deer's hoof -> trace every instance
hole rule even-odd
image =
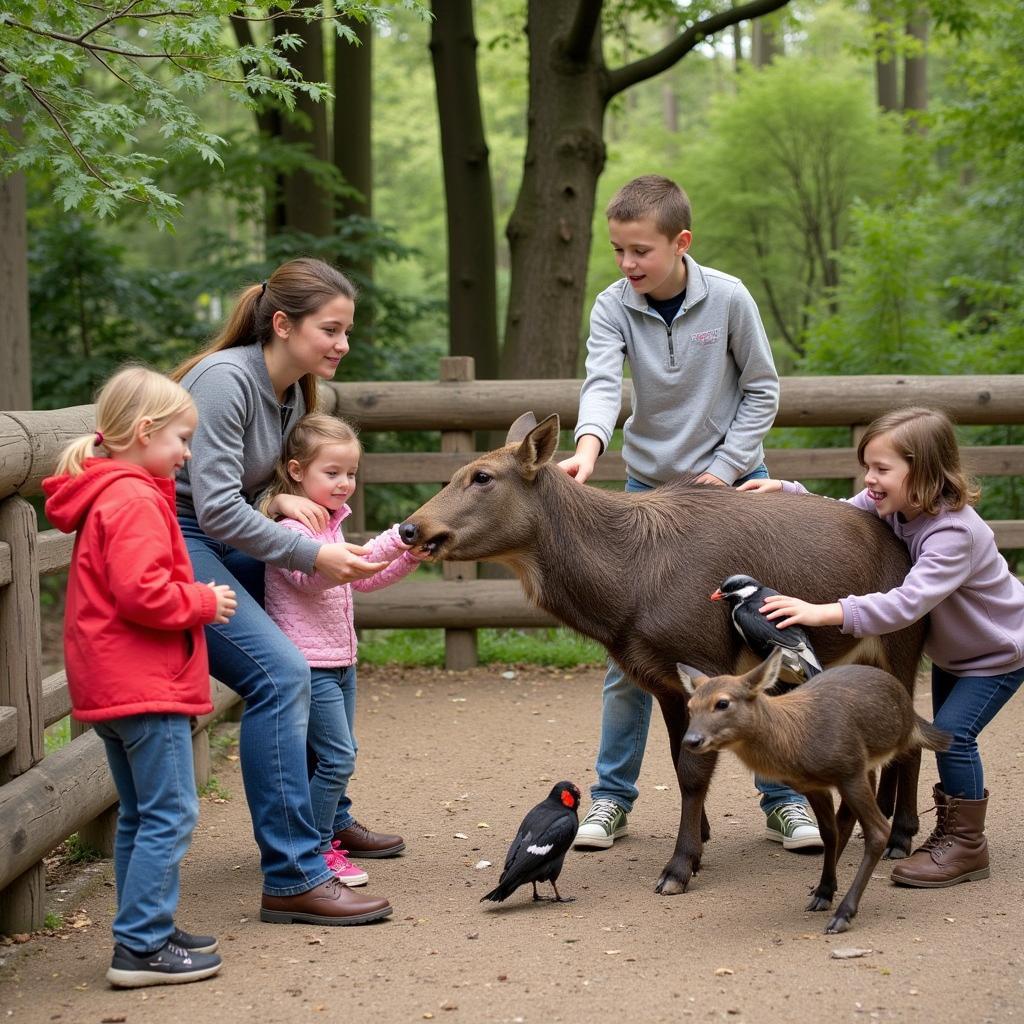
[[[837,934],[845,932],[850,928],[851,921],[846,917],[837,913],[828,923],[824,931],[827,934]]]
[[[832,898],[824,896],[812,891],[811,898],[805,908],[806,911],[813,912],[817,912],[829,910],[832,902]]]
[[[900,860],[909,857],[909,850],[899,846],[887,846],[883,854],[883,859],[892,860]]]
[[[685,893],[692,877],[698,872],[688,863],[683,871],[676,870],[669,866],[663,872],[655,888],[656,894],[669,896]]]

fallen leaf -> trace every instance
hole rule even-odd
[[[872,953],[873,949],[868,948],[850,947],[841,947],[831,950],[830,957],[836,959],[847,959],[863,957]]]
[[[482,829],[487,829],[491,828],[490,824],[486,822],[478,822],[476,827]]]
[[[474,866],[476,870],[482,870],[492,866],[492,862],[485,860],[479,860]]]
[[[622,952],[620,949],[613,949],[609,950],[605,950],[605,955],[616,955]]]
[[[726,967],[720,967],[716,968],[714,972],[715,976],[727,976],[734,975],[735,972],[731,969]]]
[[[468,835],[461,832],[456,832],[453,837],[457,839],[464,840],[468,840]]]

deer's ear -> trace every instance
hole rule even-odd
[[[688,695],[692,697],[696,689],[706,681],[708,677],[696,669],[683,663],[676,663],[676,670],[681,684]]]
[[[753,696],[762,693],[774,686],[779,676],[782,660],[782,648],[775,648],[766,660],[746,674],[743,678],[749,693]]]
[[[540,468],[551,459],[557,447],[559,436],[559,419],[557,414],[551,414],[530,430],[520,444],[516,454],[516,459],[521,471],[528,479],[532,479]]]
[[[508,431],[505,444],[520,443],[526,436],[537,424],[536,417],[532,411],[528,411],[519,416],[512,424]]]

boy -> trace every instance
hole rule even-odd
[[[762,442],[777,412],[779,388],[771,350],[753,298],[738,279],[697,264],[687,253],[692,241],[690,203],[684,192],[668,178],[650,174],[630,181],[615,194],[606,211],[616,262],[625,277],[603,290],[594,303],[577,427],[575,455],[559,465],[580,483],[586,482],[610,440],[620,411],[623,362],[629,360],[634,388],[633,414],[625,423],[623,453],[627,468],[626,491],[645,491],[679,475],[692,475],[698,483],[729,486],[766,475]],[[635,686],[610,662],[604,685],[601,735],[591,807],[577,831],[576,848],[607,848],[628,832],[627,817],[638,794],[636,784],[646,743],[652,705],[651,695]],[[805,799],[787,787],[754,778],[767,819],[767,835],[789,850],[823,845]]]

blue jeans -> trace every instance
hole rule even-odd
[[[329,850],[334,833],[348,828],[354,821],[351,811],[351,801],[347,794],[347,785],[354,771],[358,747],[354,732],[356,693],[356,668],[352,666],[311,669],[311,705],[307,739],[309,748],[315,756],[315,767],[309,781],[310,795],[314,818],[320,837],[321,852]]]
[[[211,673],[237,693],[245,703],[240,732],[240,760],[246,796],[261,857],[265,894],[287,896],[306,892],[332,877],[320,853],[320,836],[313,817],[307,771],[306,742],[310,705],[310,668],[298,650],[263,610],[265,564],[205,535],[194,518],[181,517],[180,522],[197,580],[229,585],[237,594],[238,610],[226,625],[206,626]]]
[[[1024,680],[1024,668],[994,676],[971,676],[959,677],[932,665],[932,693],[934,725],[952,734],[953,740],[950,750],[936,754],[941,788],[946,795],[970,799],[981,799],[985,796],[983,768],[977,745],[977,736],[1017,691]]]
[[[181,714],[142,714],[97,722],[93,727],[105,746],[108,762],[120,799],[114,854],[118,907],[112,926],[115,941],[142,955],[161,948],[172,935],[179,894],[179,864],[188,848],[200,810],[194,780],[190,719]]]
[[[645,751],[653,702],[652,695],[633,684],[614,661],[609,660],[603,687],[601,734],[595,769],[597,778],[591,789],[592,800],[609,799],[629,813],[639,793],[636,785]],[[755,776],[755,786],[761,794],[761,806],[766,816],[781,805],[792,803],[806,804],[806,799],[786,786]],[[651,486],[628,476],[625,491],[634,493],[650,490]],[[737,485],[749,479],[767,478],[769,473],[763,464],[746,476],[736,481]]]

